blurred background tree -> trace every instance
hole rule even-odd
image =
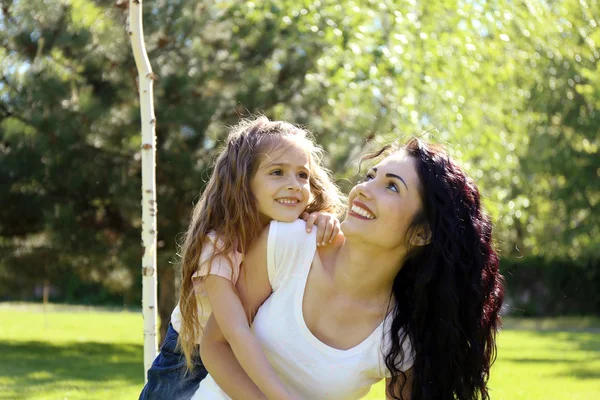
[[[306,125],[328,153],[326,161],[346,191],[356,178],[356,160],[366,148],[365,140],[400,140],[416,133],[446,145],[476,179],[485,196],[485,204],[496,225],[495,235],[510,276],[518,276],[518,259],[539,265],[544,258],[544,271],[578,262],[598,280],[600,176],[599,138],[600,68],[598,51],[600,10],[597,0],[435,1],[269,1],[264,2],[160,0],[145,3],[144,23],[149,57],[158,76],[155,86],[158,143],[157,174],[159,236],[159,313],[166,322],[176,301],[176,243],[189,220],[191,209],[209,176],[211,163],[228,128],[241,117],[257,113]],[[126,34],[127,1],[59,0],[1,0],[0,25],[0,299],[30,299],[41,296],[43,286],[50,289],[50,300],[81,303],[139,305],[141,293],[139,118],[135,68]],[[559,312],[580,312],[584,309],[571,304]],[[540,309],[548,314],[559,309]]]

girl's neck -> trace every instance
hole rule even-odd
[[[403,257],[403,253],[400,248],[391,250],[364,243],[359,243],[347,237],[343,243],[332,246],[331,250],[323,252],[324,258],[323,262],[326,268],[330,271],[336,291],[347,294],[352,297],[370,302],[380,303],[382,301],[386,302],[391,294],[394,280],[399,270]]]

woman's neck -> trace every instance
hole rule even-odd
[[[376,302],[387,301],[392,291],[392,285],[401,265],[404,252],[400,249],[388,250],[368,243],[358,243],[350,238],[346,238],[344,242],[325,254],[324,264],[329,267],[336,291],[348,294],[353,297]]]

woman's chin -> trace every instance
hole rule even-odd
[[[361,227],[359,221],[355,221],[353,217],[348,217],[341,223],[340,228],[346,237],[351,236],[361,236],[366,234],[364,226]]]

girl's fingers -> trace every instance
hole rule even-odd
[[[309,215],[307,213],[303,213],[300,217],[306,221],[306,231],[310,233],[314,225],[316,225],[318,230],[317,233],[317,245],[321,246],[332,242],[340,232],[340,222],[336,217],[330,214],[316,212]]]
[[[306,230],[309,234],[312,230],[313,225],[314,226],[318,216],[317,214],[311,214],[310,216],[309,214],[306,220]]]
[[[325,236],[327,228],[327,223],[326,219],[322,218],[320,218],[317,223],[318,228],[317,237],[317,245],[321,245],[324,241]]]
[[[337,237],[340,231],[340,226],[339,221],[336,220],[336,222],[334,224],[333,230],[331,236],[329,240],[330,243]]]
[[[335,220],[331,219],[327,222],[325,234],[323,240],[321,244],[324,245],[331,241],[335,225]]]

